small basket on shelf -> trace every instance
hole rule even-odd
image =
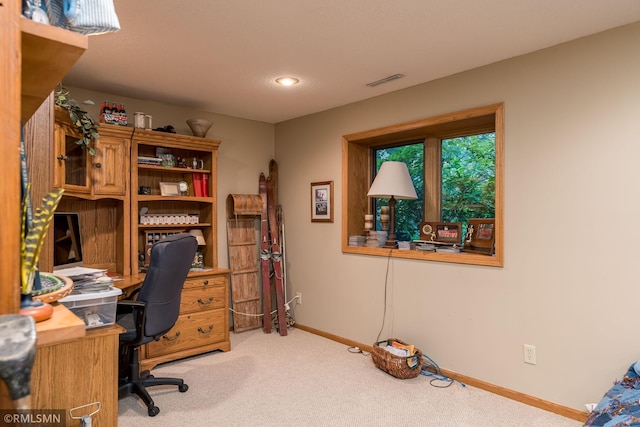
[[[375,343],[372,348],[371,356],[374,363],[378,368],[397,378],[404,379],[416,378],[421,373],[422,359],[422,353],[418,348],[414,348],[414,354],[405,357],[396,355],[386,350],[385,347],[395,342],[402,345],[408,345],[401,340],[393,338]]]

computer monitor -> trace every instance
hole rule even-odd
[[[65,268],[83,265],[83,257],[79,214],[72,212],[54,212],[53,232],[54,244],[54,271]]]

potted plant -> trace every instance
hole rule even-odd
[[[59,87],[55,92],[54,104],[68,111],[71,122],[76,126],[81,137],[76,143],[86,149],[90,155],[95,156],[95,150],[92,145],[92,140],[100,138],[98,130],[99,126],[88,112],[82,108],[78,102],[74,99],[70,98],[69,91],[63,87]],[[90,100],[86,100],[82,104],[91,105],[95,104]]]

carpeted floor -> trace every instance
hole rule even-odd
[[[437,388],[430,385],[430,378],[423,376],[406,380],[396,379],[376,368],[370,357],[349,352],[346,346],[298,329],[290,330],[288,336],[282,337],[275,333],[267,335],[261,329],[231,335],[232,350],[226,353],[216,352],[158,366],[152,372],[157,376],[179,376],[191,387],[186,393],[179,393],[176,387],[157,387],[149,389],[160,412],[156,417],[149,417],[145,406],[137,397],[129,396],[119,401],[119,427],[172,426],[402,426],[412,425],[448,427],[579,427],[579,422],[474,388],[454,383],[448,388]]]

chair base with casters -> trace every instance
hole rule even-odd
[[[118,399],[123,398],[131,394],[134,394],[141,398],[147,407],[149,416],[155,416],[161,411],[155,404],[146,388],[159,385],[173,385],[178,386],[178,391],[184,393],[189,389],[188,385],[181,379],[177,378],[159,377],[155,377],[148,371],[140,372],[139,355],[139,348],[135,348],[131,352],[121,351],[120,358],[120,372],[118,388]],[[122,375],[126,372],[127,375]]]

